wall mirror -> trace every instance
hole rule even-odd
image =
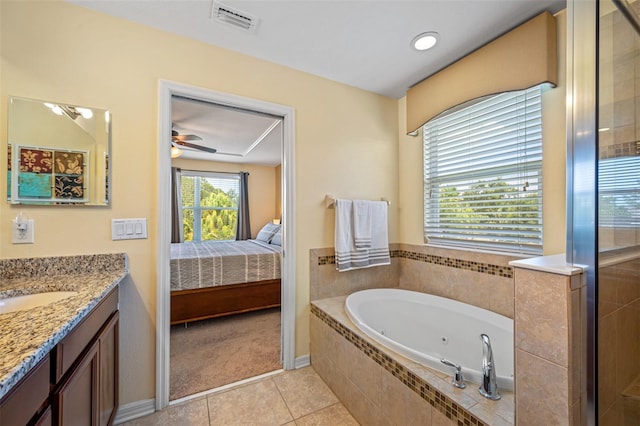
[[[16,97],[9,98],[8,118],[7,200],[12,204],[109,206],[110,192],[110,129],[111,117],[108,110]]]

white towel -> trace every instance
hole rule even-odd
[[[354,237],[355,249],[366,249],[371,248],[371,244],[372,238],[371,234],[372,224],[372,202],[363,200],[353,200],[353,219]]]
[[[390,255],[388,245],[387,203],[383,201],[379,202],[374,202],[370,205],[371,217],[371,247],[366,249],[357,249],[355,245],[353,219],[353,202],[349,200],[336,200],[335,207],[336,212],[335,237],[336,269],[341,272],[356,269],[390,264]]]

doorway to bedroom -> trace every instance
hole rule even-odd
[[[170,272],[171,297],[170,364],[170,400],[175,400],[215,388],[281,369],[280,258],[282,249],[281,220],[282,117],[172,95],[171,106],[172,128],[171,154],[172,186]]]
[[[287,183],[292,181],[292,170],[286,168],[284,159],[291,144],[293,111],[288,108],[172,83],[163,83],[167,86],[161,101],[161,131],[168,129],[166,165],[171,191],[164,205],[170,212],[164,218],[169,224],[160,252],[168,254],[164,280],[160,279],[159,324],[164,323],[162,344],[158,343],[159,379],[156,407],[207,393],[211,390],[293,366],[293,292],[287,272],[287,261],[283,255],[285,243],[289,242],[287,227]]]

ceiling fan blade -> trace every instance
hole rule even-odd
[[[175,140],[176,144],[182,146],[199,150],[210,153],[215,153],[218,151],[214,148],[212,148],[199,145],[179,140]]]
[[[185,141],[202,140],[202,138],[196,135],[192,134],[188,134],[184,135],[172,135],[172,139],[175,140],[181,141]]]

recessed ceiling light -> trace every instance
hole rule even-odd
[[[439,38],[439,34],[436,32],[426,32],[420,34],[413,38],[411,45],[415,50],[422,51],[427,50],[433,47],[437,42]]]

